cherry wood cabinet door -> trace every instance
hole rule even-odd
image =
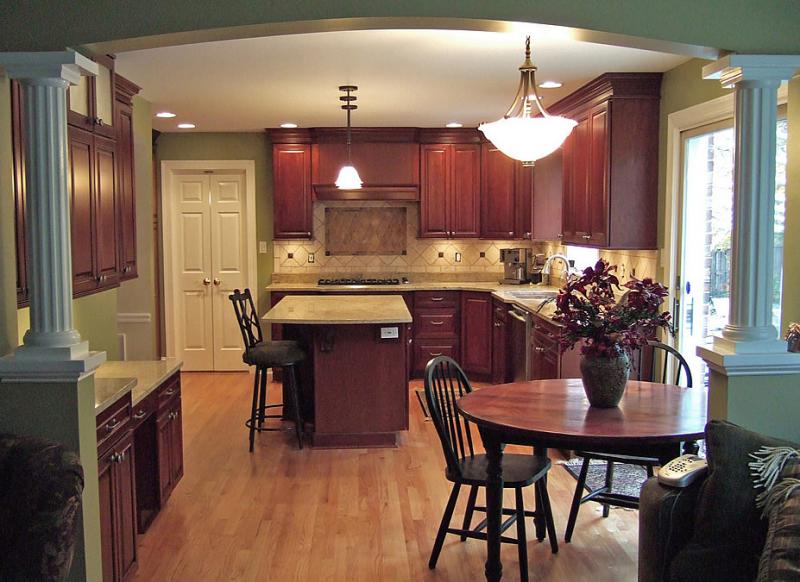
[[[71,235],[73,282],[73,292],[77,295],[86,293],[96,288],[94,260],[93,231],[95,218],[92,192],[95,178],[94,165],[93,136],[85,131],[70,127],[69,132],[70,173],[69,180],[71,199]]]
[[[590,133],[588,171],[588,228],[589,242],[593,245],[604,246],[608,244],[609,183],[608,112],[608,104],[604,103],[592,109],[590,116]]]
[[[455,144],[450,146],[451,156],[452,175],[449,201],[450,236],[456,238],[477,238],[480,234],[480,198],[481,152],[479,144]]]
[[[118,174],[118,191],[119,225],[118,242],[120,274],[122,280],[131,279],[137,277],[136,244],[136,210],[134,162],[132,107],[126,103],[117,100],[115,115]]]
[[[515,209],[515,166],[518,162],[506,156],[491,144],[485,143],[482,148],[481,170],[481,237],[489,239],[513,239],[515,235],[516,222]]]
[[[395,186],[418,187],[420,183],[420,149],[417,143],[397,141],[360,141],[357,130],[351,147],[352,163],[357,169],[362,180],[364,188],[387,186]],[[342,136],[342,141],[314,144],[313,185],[334,185],[342,166],[347,163],[347,147]]]
[[[569,140],[567,164],[568,183],[565,193],[565,205],[562,217],[564,242],[568,242],[576,244],[586,244],[589,235],[588,194],[589,118],[577,119],[578,124],[573,130]]]
[[[533,201],[531,205],[532,221],[532,239],[537,240],[559,240],[563,237],[562,230],[563,193],[564,189],[563,175],[564,151],[566,144],[561,149],[546,157],[537,161],[533,171]]]
[[[184,471],[183,452],[182,423],[182,419],[181,398],[175,398],[175,403],[171,410],[172,416],[170,426],[171,435],[170,452],[170,461],[172,484],[173,489],[181,479]]]
[[[114,527],[116,516],[116,506],[114,502],[114,491],[112,465],[112,457],[115,453],[113,449],[98,459],[99,487],[99,508],[101,543],[101,553],[103,581],[113,581],[115,574],[115,561],[116,557]]]
[[[112,287],[119,284],[119,256],[117,252],[117,222],[118,218],[117,205],[117,156],[116,145],[113,140],[95,136],[95,164],[96,178],[94,191],[95,219],[96,224],[94,241],[96,270],[95,275],[99,287]]]
[[[494,299],[493,306],[492,339],[492,382],[496,384],[505,383],[512,380],[508,377],[510,368],[508,362],[510,352],[509,347],[509,334],[508,317],[507,313],[508,307],[505,303],[495,300]]]
[[[531,239],[532,235],[532,223],[533,215],[532,210],[533,188],[533,167],[520,164],[515,164],[515,214],[516,218],[515,229],[515,238]]]
[[[313,222],[312,211],[311,168],[311,146],[307,144],[274,144],[273,149],[274,207],[274,239],[311,239]]]
[[[421,180],[420,203],[420,238],[447,238],[450,233],[448,210],[448,199],[450,195],[450,145],[426,144],[421,147]]]
[[[130,431],[114,449],[118,455],[118,461],[113,465],[115,496],[118,513],[117,529],[115,537],[118,545],[119,567],[119,580],[124,580],[136,564],[136,511],[133,442]]]
[[[492,373],[492,329],[493,315],[491,294],[483,292],[466,292],[462,293],[461,314],[461,330],[462,364],[465,370],[472,373],[488,375]]]
[[[157,447],[160,503],[162,507],[167,500],[172,490],[173,483],[172,478],[171,461],[172,441],[173,437],[171,423],[170,412],[168,410],[160,414],[156,421],[157,431]]]

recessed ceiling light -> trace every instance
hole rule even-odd
[[[463,124],[458,122],[450,122],[446,124],[447,129],[448,128],[459,128],[463,127]]]
[[[173,118],[177,115],[173,113],[168,111],[161,111],[163,112],[158,112],[155,117],[162,118]]]
[[[281,123],[279,127],[287,129],[297,128],[299,126],[295,123],[289,122],[284,122],[286,123]]]
[[[196,127],[195,124],[191,123],[180,123],[176,126],[181,129],[193,129]]]
[[[538,85],[540,88],[547,89],[558,88],[562,87],[562,83],[555,81],[550,80],[542,82]]]

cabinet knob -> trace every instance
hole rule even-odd
[[[494,321],[494,326],[497,327],[502,327],[502,323],[498,321],[496,321],[495,323]]]
[[[538,353],[542,353],[546,352],[546,349],[540,346],[537,346],[533,349]]]
[[[563,233],[559,233],[558,235],[557,233],[557,238],[559,239],[563,239],[564,236]]]
[[[585,240],[590,240],[591,238],[591,234],[587,234],[582,236],[582,238]]]
[[[509,231],[508,234],[509,236],[513,236],[513,231]]]

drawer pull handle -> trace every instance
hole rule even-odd
[[[544,347],[537,346],[534,348],[537,353],[543,353],[547,351]]]
[[[175,388],[170,388],[164,392],[164,395],[169,396],[170,396],[176,392]]]
[[[443,353],[442,352],[432,353],[434,352],[429,352],[429,355],[432,357],[438,357],[443,355]]]
[[[444,324],[444,321],[430,321],[431,326],[432,325],[439,326]]]
[[[109,432],[113,431],[118,426],[121,424],[121,421],[116,419],[112,419],[106,426],[106,430]]]
[[[135,414],[134,414],[133,418],[137,420],[139,420],[143,418],[147,415],[147,411],[145,410],[140,410],[140,411]]]
[[[440,302],[444,300],[444,297],[431,297],[430,299],[431,301]]]

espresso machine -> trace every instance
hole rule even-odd
[[[500,250],[500,259],[504,266],[504,276],[500,283],[503,284],[524,284],[528,282],[528,273],[531,249],[523,248],[504,248]]]

